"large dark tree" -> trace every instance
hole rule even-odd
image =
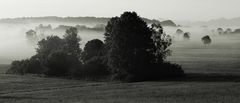
[[[106,37],[106,44],[110,46],[108,62],[108,65],[116,76],[117,77],[121,79],[125,79],[125,77],[132,76],[136,76],[136,77],[144,73],[144,69],[147,69],[153,60],[151,59],[155,56],[152,52],[154,47],[153,40],[151,39],[152,35],[152,31],[148,28],[146,23],[134,12],[124,12],[126,13],[122,14],[120,18],[114,18],[110,20],[106,28],[105,39]]]

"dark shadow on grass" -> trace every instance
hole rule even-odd
[[[21,100],[25,99],[38,100],[48,99],[49,98],[44,98],[32,97],[28,97],[14,96],[0,96],[0,99],[10,99]]]
[[[164,82],[169,81],[169,82],[172,81],[187,82],[240,82],[240,75],[231,74],[227,74],[213,73],[206,74],[200,73],[188,73],[190,74],[186,74],[184,77],[168,78],[164,78],[159,81],[166,81]]]

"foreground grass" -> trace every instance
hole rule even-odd
[[[220,81],[216,82],[212,81],[211,82],[189,81],[173,82],[175,81],[167,82],[143,82],[131,83],[109,82],[90,82],[75,80],[58,79],[48,78],[43,78],[28,76],[4,75],[0,75],[0,103],[221,103],[238,103],[240,100],[240,82],[236,81]]]

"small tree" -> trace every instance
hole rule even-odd
[[[79,36],[78,37],[78,32],[77,28],[73,27],[70,28],[66,30],[66,34],[64,35],[64,39],[65,43],[64,46],[64,50],[68,55],[72,55],[75,56],[80,59],[80,56],[82,51],[80,47],[80,42],[81,40]]]
[[[67,76],[69,68],[70,67],[72,63],[70,62],[67,54],[63,52],[59,51],[54,51],[56,52],[53,52],[48,56],[46,61],[46,65],[48,68],[46,72],[45,73],[46,75],[51,76]]]
[[[204,44],[205,45],[209,45],[212,41],[210,37],[210,36],[207,35],[205,36],[201,39]]]
[[[32,30],[30,30],[26,32],[26,36],[28,40],[30,43],[35,43],[33,44],[37,43],[38,39],[38,37],[36,33],[36,31],[35,31],[31,29]]]
[[[48,56],[49,55],[53,52],[60,50],[62,50],[64,43],[63,39],[62,39],[57,36],[48,36],[47,38],[43,39],[42,40],[38,42],[38,48],[36,49],[37,53],[36,56],[39,57],[39,58],[45,65],[44,61],[45,63],[46,59]]]
[[[181,29],[177,29],[176,32],[176,34],[183,34],[183,31]]]
[[[232,29],[231,28],[227,28],[226,31],[227,34],[231,34],[232,33]]]
[[[99,61],[101,64],[101,62],[103,58],[103,52],[104,44],[101,40],[97,39],[93,39],[93,40],[87,42],[84,48],[84,50],[82,54],[82,59],[85,64],[92,61]]]
[[[219,34],[223,34],[224,32],[225,31],[221,28],[219,28],[217,29],[218,33]]]
[[[189,40],[190,38],[190,34],[191,33],[188,32],[184,33],[183,37],[185,40]]]
[[[93,39],[93,40],[87,42],[85,46],[81,56],[83,63],[83,64],[82,68],[76,70],[75,72],[75,76],[79,78],[96,79],[98,79],[106,77],[108,74],[109,76],[109,70],[107,68],[106,64],[103,62],[104,58],[103,50],[104,48],[104,44],[101,40],[97,39]]]

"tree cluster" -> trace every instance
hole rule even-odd
[[[29,59],[18,61],[13,61],[11,67],[8,71],[8,73],[25,74],[29,73],[38,74],[43,74],[47,76],[54,76],[86,78],[98,79],[104,77],[110,77],[113,79],[132,81],[153,80],[157,80],[162,79],[166,77],[177,77],[184,76],[184,71],[182,70],[180,65],[170,63],[165,60],[167,56],[171,54],[171,50],[168,48],[171,44],[172,40],[170,36],[163,33],[163,29],[160,24],[153,24],[149,27],[145,21],[134,12],[126,12],[119,17],[115,17],[110,19],[105,29],[105,40],[103,43],[101,40],[95,39],[88,42],[82,51],[79,43],[81,39],[77,35],[78,33],[77,28],[73,27],[67,29],[65,34],[62,39],[57,36],[50,36],[38,42],[37,53]]]

